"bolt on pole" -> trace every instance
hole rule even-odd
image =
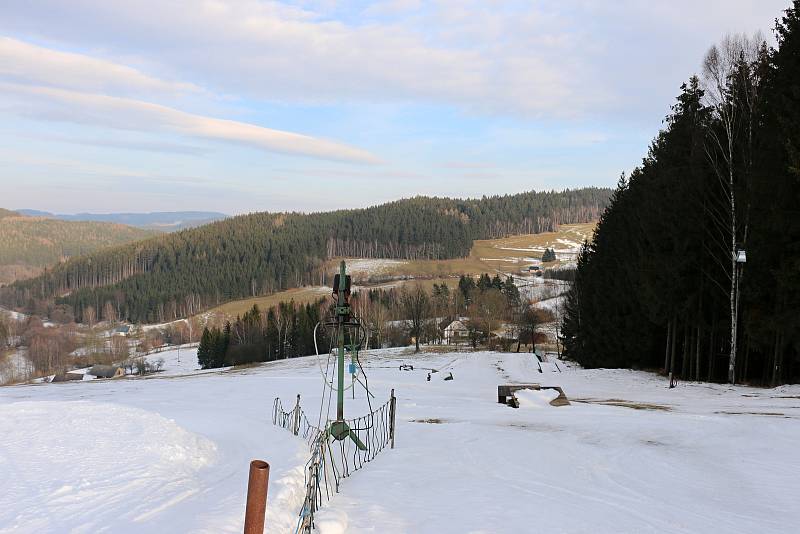
[[[261,460],[253,460],[250,464],[244,527],[244,534],[263,534],[265,521],[266,503],[268,487],[270,467],[268,463]]]

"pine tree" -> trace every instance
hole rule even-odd
[[[492,287],[492,282],[490,277],[488,273],[482,273],[479,277],[477,284],[477,288],[482,292]]]
[[[204,328],[198,348],[197,355],[198,363],[203,370],[211,367],[212,358],[211,353],[211,335],[208,328]]]
[[[215,328],[213,331],[211,338],[211,342],[213,347],[213,367],[222,367],[231,362],[226,361],[227,352],[227,348],[223,332]]]
[[[506,298],[510,309],[515,309],[520,306],[521,300],[519,290],[512,276],[508,276],[500,289]]]
[[[471,276],[461,275],[458,286],[460,291],[463,295],[464,301],[467,305],[471,300],[471,295],[473,291],[476,287],[474,279]]]
[[[775,385],[800,377],[800,309],[800,217],[797,210],[800,205],[800,1],[795,0],[776,25],[777,49],[770,54],[765,80],[763,103],[763,121],[758,132],[754,171],[752,228],[748,243],[743,309],[750,346],[758,352],[751,356],[750,369],[764,369],[763,383]],[[759,360],[767,365],[756,365]]]

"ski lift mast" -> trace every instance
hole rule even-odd
[[[353,440],[357,447],[362,450],[366,450],[366,447],[347,423],[344,418],[345,345],[347,329],[356,330],[360,329],[361,325],[357,318],[353,316],[349,301],[351,290],[351,277],[346,274],[346,267],[344,259],[340,264],[339,274],[334,277],[333,294],[335,299],[334,314],[330,326],[335,329],[337,336],[337,409],[336,420],[330,423],[326,432],[336,440],[342,440],[348,437]],[[358,348],[351,331],[351,351],[354,361],[350,367],[355,367],[355,355]]]

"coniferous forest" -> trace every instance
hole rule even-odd
[[[22,216],[15,212],[0,208],[0,284],[12,282],[17,279],[28,278],[40,272],[44,268],[70,258],[93,252],[107,247],[125,244],[155,236],[158,232],[115,223],[88,221],[63,221],[41,217]]]
[[[314,342],[314,330],[328,303],[327,299],[321,299],[317,302],[299,306],[293,302],[283,303],[262,313],[256,305],[242,316],[231,322],[226,322],[220,327],[204,328],[198,348],[198,364],[203,368],[214,368],[229,365],[236,365],[316,354]],[[321,344],[324,352],[328,347],[327,332],[322,328],[317,335],[317,342]]]
[[[116,317],[137,322],[161,322],[196,313],[208,307],[239,298],[268,294],[288,288],[325,282],[324,264],[329,257],[352,256],[367,258],[442,259],[468,256],[473,240],[555,230],[559,224],[595,221],[607,204],[611,191],[602,187],[558,192],[534,192],[470,200],[418,197],[368,208],[309,214],[293,213],[258,213],[239,216],[200,227],[98,252],[60,264],[41,276],[0,289],[0,300],[5,306],[33,310],[53,305],[70,305],[78,321],[87,309],[111,309]]]
[[[578,262],[575,284],[569,294],[563,330],[566,355],[588,367],[628,367],[658,369],[683,380],[711,380],[772,385],[800,379],[800,2],[796,1],[775,26],[777,45],[773,50],[757,38],[729,37],[707,52],[700,77],[692,77],[683,85],[672,110],[640,166],[622,178],[597,226],[594,243],[585,245]]]

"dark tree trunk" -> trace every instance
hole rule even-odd
[[[664,373],[666,373],[669,371],[670,355],[670,339],[672,326],[672,322],[668,320],[667,325],[665,348]]]
[[[670,386],[672,386],[675,373],[675,356],[676,358],[675,349],[676,340],[677,324],[677,318],[678,317],[674,316],[672,322],[671,342],[670,344],[671,348],[670,357],[670,368],[669,372]]]

